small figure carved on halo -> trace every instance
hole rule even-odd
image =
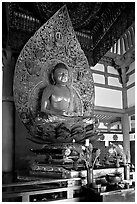
[[[52,74],[53,84],[48,85],[44,90],[42,95],[41,108],[41,112],[44,113],[49,116],[80,116],[82,115],[79,109],[78,98],[78,96],[75,90],[69,85],[68,87],[69,75],[69,71],[66,65],[62,63],[58,63],[54,68],[52,72]]]

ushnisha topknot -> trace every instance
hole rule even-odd
[[[54,73],[56,69],[61,68],[68,70],[67,66],[63,63],[60,63],[56,64],[53,70],[53,74]]]

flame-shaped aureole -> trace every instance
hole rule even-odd
[[[57,63],[62,62],[66,65],[69,71],[69,85],[70,89],[73,89],[77,96],[77,100],[80,114],[82,116],[88,116],[92,115],[94,106],[94,86],[92,74],[90,69],[88,63],[87,59],[76,37],[66,6],[63,6],[60,10],[53,15],[44,25],[39,28],[26,44],[22,50],[18,58],[15,69],[14,82],[14,99],[16,108],[22,121],[30,131],[31,135],[37,134],[40,130],[36,124],[35,119],[40,111],[40,104],[43,89],[50,84],[50,74]]]

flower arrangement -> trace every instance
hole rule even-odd
[[[109,164],[110,157],[111,159],[112,157],[114,164],[115,162],[116,167],[119,167],[120,166],[120,162],[123,163],[124,166],[128,164],[130,159],[129,159],[130,157],[128,153],[127,152],[127,156],[125,152],[126,151],[124,151],[122,146],[121,145],[117,145],[113,143],[110,142],[110,146],[105,157],[106,161],[105,162]]]
[[[96,162],[98,157],[99,157],[100,153],[100,149],[97,149],[95,153],[95,157],[93,162],[93,146],[89,141],[87,138],[86,143],[85,145],[82,145],[74,149],[78,154],[79,152],[79,159],[84,161],[86,167],[87,173],[87,184],[90,185],[88,184],[93,183],[94,180],[93,173],[94,166]],[[91,178],[91,172],[92,174],[92,181]]]

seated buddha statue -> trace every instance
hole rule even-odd
[[[69,75],[69,71],[65,64],[61,63],[58,63],[54,68],[52,72],[52,74],[53,84],[48,85],[44,90],[42,95],[41,106],[41,111],[43,114],[44,112],[48,119],[49,118],[54,115],[56,117],[80,116],[81,114],[81,112],[79,110],[78,100],[78,96],[75,90],[70,86],[68,86]]]

